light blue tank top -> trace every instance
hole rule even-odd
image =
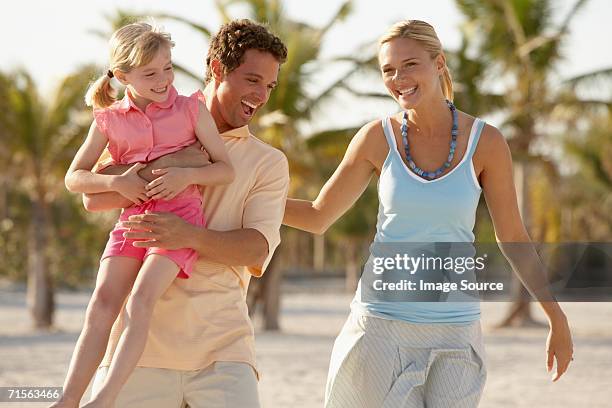
[[[453,242],[474,243],[473,231],[476,211],[481,191],[473,166],[472,158],[485,122],[479,119],[475,120],[471,129],[466,150],[460,163],[449,172],[441,177],[433,180],[426,180],[413,173],[404,163],[399,153],[389,117],[382,121],[384,133],[390,150],[383,165],[378,183],[379,208],[377,222],[377,230],[372,247],[378,243]],[[363,301],[361,295],[361,279],[350,308],[363,314],[390,319],[407,321],[413,323],[468,323],[480,319],[480,306],[478,301],[444,302],[403,302]]]

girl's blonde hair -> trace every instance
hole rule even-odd
[[[394,24],[379,40],[379,47],[392,40],[398,38],[408,38],[419,42],[430,55],[432,59],[443,53],[442,46],[433,27],[429,24],[423,21],[417,20],[406,20]],[[453,86],[451,74],[445,63],[440,79],[441,87],[444,95],[449,101],[453,101]]]
[[[135,68],[148,64],[162,47],[172,48],[174,44],[170,35],[157,26],[144,22],[138,22],[123,26],[112,35],[109,43],[110,47],[109,70],[92,83],[87,92],[85,98],[86,104],[95,108],[106,108],[116,101],[117,93],[111,86],[111,74],[116,70],[126,73]]]

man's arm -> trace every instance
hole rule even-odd
[[[240,229],[229,231],[215,231],[201,228],[197,228],[198,232],[194,237],[193,243],[196,244],[194,248],[201,257],[220,263],[228,265],[235,265],[252,266],[260,268],[262,267],[268,255],[269,250],[267,241],[263,234],[255,229]]]
[[[132,216],[128,222],[124,222],[123,226],[137,230],[125,233],[126,238],[134,238],[142,240],[133,244],[138,247],[149,247],[154,246],[168,249],[193,248],[200,256],[212,261],[229,265],[262,266],[268,254],[268,243],[263,234],[255,229],[250,228],[227,231],[214,231],[192,225],[173,213],[152,213]]]
[[[153,213],[134,215],[122,225],[135,231],[125,233],[126,238],[141,240],[133,244],[139,247],[158,247],[170,249],[185,248],[193,248],[203,257],[211,261],[231,265],[243,265],[248,267],[250,273],[255,276],[261,276],[270,261],[273,253],[280,241],[279,231],[284,211],[289,182],[288,165],[286,158],[279,151],[277,157],[271,157],[265,168],[258,171],[257,179],[245,200],[242,224],[243,228],[230,231],[215,231],[191,225],[176,215],[169,213]]]
[[[148,182],[152,181],[158,177],[152,173],[154,170],[169,167],[201,167],[210,164],[208,153],[201,150],[201,144],[197,142],[179,151],[163,156],[146,165],[147,166],[138,172],[139,176]],[[133,203],[118,193],[114,192],[104,192],[106,193],[88,194],[83,194],[83,202],[84,206],[87,211],[103,211],[113,209],[130,207]],[[124,173],[130,166],[126,165],[111,165],[95,172],[100,174],[113,175],[119,175]]]

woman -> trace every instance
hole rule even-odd
[[[401,107],[401,113],[365,125],[352,140],[340,165],[314,202],[288,199],[284,220],[285,225],[320,234],[352,206],[365,189],[374,173],[378,175],[379,211],[375,244],[421,242],[473,242],[475,214],[481,190],[485,196],[499,242],[531,242],[519,214],[513,181],[511,156],[505,140],[497,129],[455,108],[452,103],[453,85],[441,45],[432,26],[422,21],[411,20],[395,24],[379,42],[379,62],[383,80],[388,91]],[[351,306],[351,313],[333,347],[326,392],[326,407],[473,407],[478,405],[486,377],[478,302],[451,303],[367,301],[362,297],[363,277]],[[547,345],[547,367],[550,372],[555,356],[557,361],[556,381],[566,370],[572,357],[573,348],[567,319],[557,303],[538,297],[551,325]],[[537,254],[530,248],[518,257],[505,250],[506,256],[524,281],[533,281],[525,270],[525,265],[541,267]],[[527,287],[533,292],[538,286]]]

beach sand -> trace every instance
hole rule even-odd
[[[492,329],[507,309],[506,303],[482,303],[482,320],[488,363],[488,377],[480,407],[597,408],[612,407],[612,303],[566,303],[562,305],[569,319],[573,332],[575,359],[568,372],[556,384],[550,381],[551,374],[545,371],[545,342],[548,331],[544,328],[514,329]],[[260,394],[262,405],[267,408],[287,407],[294,408],[322,407],[328,363],[333,341],[348,314],[351,295],[342,292],[339,285],[325,285],[326,291],[317,286],[288,284],[283,287],[281,322],[282,332],[262,332],[260,318],[255,318],[258,367],[261,373]],[[73,348],[83,321],[84,312],[89,296],[88,292],[60,292],[57,297],[56,332],[34,332],[26,309],[24,289],[6,288],[0,289],[0,386],[61,386]],[[0,403],[0,407],[43,407],[44,403]],[[542,312],[534,305],[535,316],[544,321]]]

